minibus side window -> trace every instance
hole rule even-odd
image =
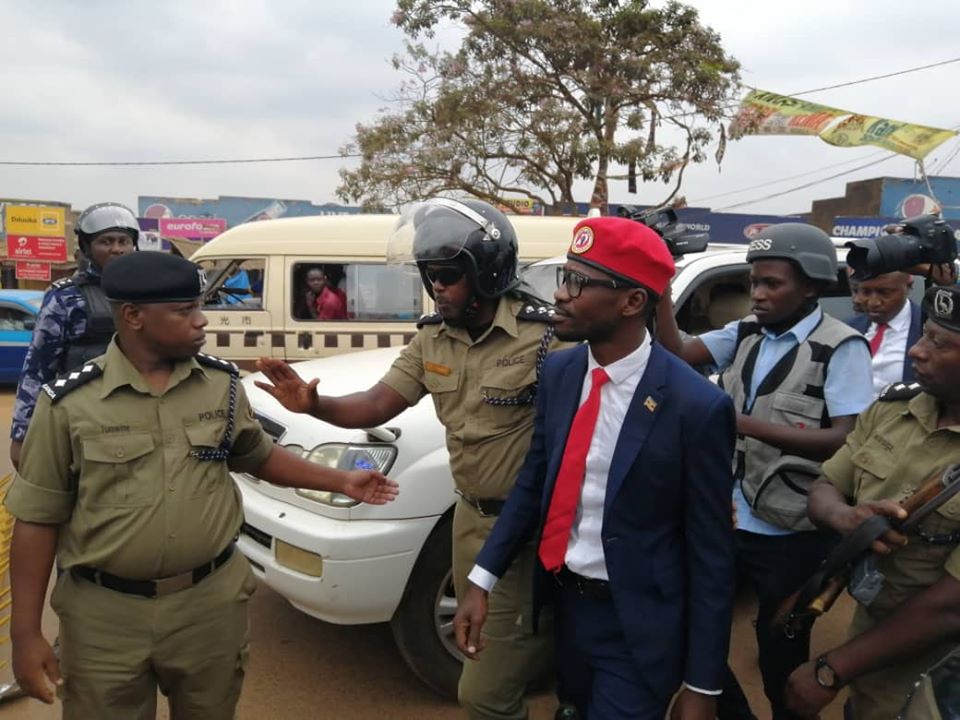
[[[291,291],[291,311],[294,319],[305,321],[414,321],[423,314],[421,281],[415,268],[382,263],[316,263],[306,261],[292,264]]]

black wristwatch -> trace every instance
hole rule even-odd
[[[821,655],[816,659],[814,673],[817,684],[826,689],[836,691],[842,688],[846,684],[840,676],[829,663],[825,655]]]

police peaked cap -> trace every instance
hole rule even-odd
[[[925,316],[930,320],[939,325],[954,332],[960,332],[960,288],[956,285],[940,286],[931,287],[925,294],[922,305]]]
[[[110,262],[102,272],[101,287],[108,300],[115,302],[148,303],[183,302],[197,299],[202,293],[201,271],[195,264],[181,257],[163,252],[145,251],[124,255]]]

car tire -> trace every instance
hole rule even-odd
[[[456,606],[452,577],[452,511],[441,518],[426,540],[408,581],[404,594],[390,624],[395,641],[402,657],[411,670],[428,686],[443,697],[455,700],[463,659],[455,645],[452,624]]]

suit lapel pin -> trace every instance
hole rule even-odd
[[[645,399],[644,404],[645,408],[650,412],[654,412],[656,410],[658,403],[651,397],[649,396]]]

